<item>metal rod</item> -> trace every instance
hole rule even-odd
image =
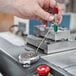
[[[48,30],[48,31],[45,35],[41,42],[36,50],[36,52],[37,54],[40,47],[45,40],[50,31],[51,26]],[[52,25],[53,25],[53,24],[52,23]]]

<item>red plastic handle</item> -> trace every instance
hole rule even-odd
[[[54,7],[54,14],[58,14],[58,8],[56,7]]]

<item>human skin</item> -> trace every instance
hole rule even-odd
[[[60,5],[61,4],[57,4],[56,6],[56,1],[54,0],[0,0],[0,12],[3,12],[10,13],[16,16],[26,19],[33,19],[40,20],[43,24],[43,26],[44,24],[46,28],[47,22],[48,21],[52,22],[54,19],[54,15],[53,15],[47,12],[53,11],[51,10],[55,7],[59,8],[58,9],[58,17],[57,15],[58,20],[58,24],[60,24],[62,20],[62,11]]]

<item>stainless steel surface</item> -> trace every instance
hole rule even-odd
[[[26,49],[30,50],[28,51],[32,50],[34,50],[28,47],[22,46],[21,47],[19,46],[14,45],[6,40],[0,37],[0,53],[2,53],[6,55],[7,55],[13,59],[18,62],[18,56],[21,54],[23,54],[28,52]]]
[[[76,64],[75,66],[69,67],[65,69],[67,71],[75,76],[76,76]]]
[[[63,51],[61,52],[73,49],[76,49],[76,41],[65,41],[61,42],[51,43],[52,44],[48,45],[48,50],[45,52],[49,53],[47,54],[52,53],[60,52]]]
[[[61,27],[58,28],[58,32],[56,33],[55,33],[53,28],[51,27],[50,31],[46,38],[51,39],[56,41],[59,40],[65,39],[69,39],[70,35],[70,31],[65,28],[61,28]],[[40,36],[44,37],[47,32],[48,32],[49,28],[48,26],[45,30],[42,26],[35,26],[34,31],[34,35],[39,36]]]
[[[45,40],[41,46],[40,48],[44,50],[44,53],[48,54],[52,53],[56,53],[57,52],[69,50],[74,49],[76,48],[76,41],[75,40],[71,41],[58,41],[60,42],[49,41],[50,43],[49,45],[47,40]],[[34,46],[38,47],[38,46],[40,43],[42,39],[34,36],[33,35],[29,35],[26,40],[27,42],[28,43]]]
[[[49,56],[43,56],[42,58],[51,63],[56,65],[57,66],[58,66],[63,69],[67,71],[75,76],[76,76],[76,50],[72,50],[70,51],[63,52],[47,55]]]

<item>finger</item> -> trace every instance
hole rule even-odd
[[[43,4],[44,2],[43,8],[45,11],[49,11],[50,7],[49,2],[50,4],[49,0],[44,0]]]
[[[53,0],[52,4],[53,3],[52,5],[50,2],[50,9],[53,8],[53,10],[55,6],[56,7],[58,8],[58,14],[57,19],[58,17],[58,24],[60,24],[62,20],[62,11],[61,7],[59,3],[55,3],[57,2]]]
[[[50,8],[54,8],[56,5],[56,1],[54,0],[50,0]]]
[[[58,20],[58,25],[61,24],[62,20],[62,15],[59,21]]]
[[[49,21],[53,21],[54,20],[54,16],[51,14],[45,11],[39,6],[38,7],[35,12],[35,16],[36,15],[43,19],[44,20]]]
[[[55,6],[56,7],[58,8],[58,19],[60,19],[62,15],[62,11],[61,7],[59,3],[56,3],[56,0],[54,3],[54,0],[53,0],[53,4],[50,3],[50,9],[53,8],[53,10]]]
[[[58,3],[55,5],[54,9],[55,7],[58,8],[58,13],[57,17],[58,21],[58,24],[60,24],[62,20],[62,11],[61,7],[59,3]]]
[[[62,10],[60,4],[57,4],[58,12],[58,17],[57,15],[58,20],[60,20],[62,16]]]
[[[43,25],[44,30],[47,26],[47,21],[43,20],[41,21]]]

